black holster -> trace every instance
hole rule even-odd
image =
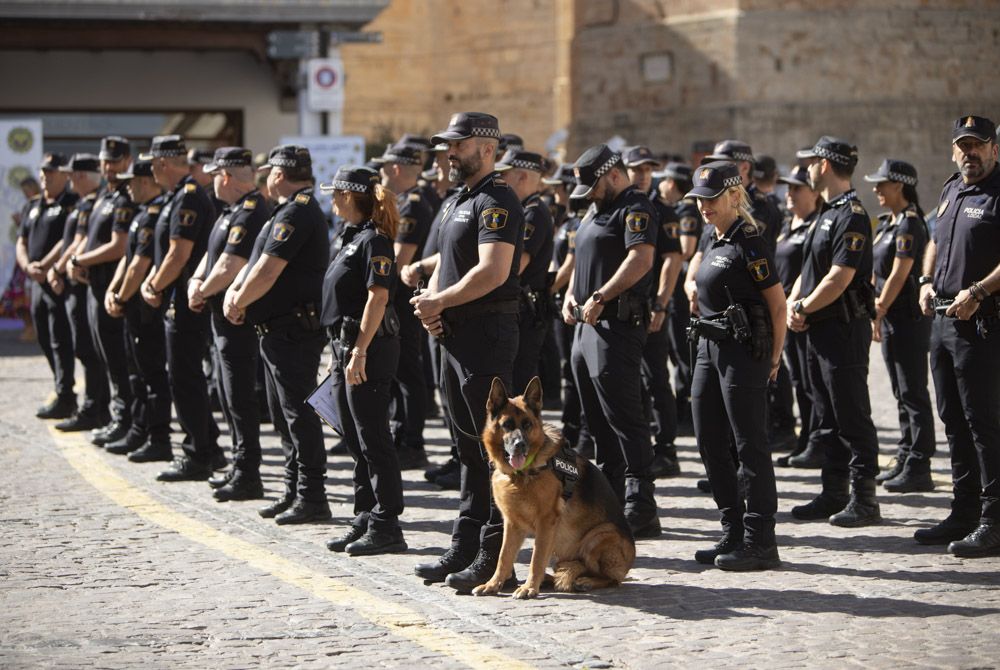
[[[650,299],[646,296],[638,295],[630,292],[626,292],[618,297],[617,314],[618,320],[633,326],[648,326],[651,318],[650,313],[651,306]]]
[[[764,360],[770,356],[773,348],[773,326],[769,310],[763,305],[750,305],[749,310],[749,326],[750,332],[749,347],[752,359],[757,361]]]

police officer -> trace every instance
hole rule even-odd
[[[77,407],[74,385],[74,362],[72,333],[65,306],[65,294],[57,295],[47,283],[46,274],[59,257],[62,249],[62,236],[66,220],[79,198],[68,187],[68,175],[58,169],[68,162],[62,153],[46,153],[39,169],[42,195],[32,201],[20,225],[16,247],[17,263],[29,278],[30,304],[31,314],[38,342],[54,375],[56,398],[38,409],[36,417],[46,419],[69,419]]]
[[[677,435],[676,401],[670,385],[667,363],[669,344],[666,322],[668,304],[674,291],[682,264],[678,217],[673,207],[660,199],[658,190],[653,188],[653,169],[660,164],[647,146],[636,146],[624,153],[624,160],[632,186],[648,196],[656,211],[658,229],[650,297],[652,304],[649,331],[643,351],[642,374],[645,388],[651,401],[655,458],[651,469],[654,477],[670,477],[680,475],[680,470],[674,441]]]
[[[926,314],[935,313],[932,328],[930,362],[935,385],[939,416],[944,422],[951,452],[954,496],[950,516],[933,527],[916,531],[915,537],[920,544],[948,544],[949,552],[965,558],[1000,554],[1000,408],[998,404],[997,381],[1000,377],[1000,320],[997,313],[1000,288],[1000,175],[996,129],[991,120],[970,115],[956,120],[953,132],[953,159],[960,170],[945,183],[938,209],[933,238],[925,253],[921,286],[921,304]]]
[[[86,235],[86,242],[70,257],[68,266],[71,279],[80,281],[85,275],[88,281],[87,310],[91,339],[108,377],[111,394],[111,424],[93,433],[92,442],[98,446],[122,440],[128,435],[132,423],[131,410],[132,397],[124,345],[123,322],[110,316],[104,308],[105,294],[119,261],[125,254],[129,226],[135,213],[135,207],[128,195],[125,183],[117,179],[117,174],[126,170],[131,160],[130,142],[120,136],[109,136],[102,139],[99,160],[105,185],[98,193],[92,214],[78,231]]]
[[[168,200],[159,213],[154,234],[154,265],[141,287],[141,296],[153,309],[165,309],[165,337],[170,384],[178,420],[188,438],[182,443],[183,455],[157,477],[160,481],[207,480],[213,468],[224,465],[213,431],[214,421],[209,406],[207,384],[202,366],[207,344],[207,314],[194,311],[189,307],[186,286],[205,250],[213,219],[214,208],[207,194],[190,175],[184,139],[178,135],[154,136],[148,155],[156,182],[167,191]]]
[[[250,258],[254,243],[270,213],[270,207],[255,186],[251,151],[241,147],[224,147],[216,150],[212,162],[203,168],[213,179],[213,192],[226,207],[213,226],[205,254],[187,287],[189,306],[199,312],[207,306],[210,310],[217,371],[217,390],[224,415],[229,426],[233,452],[233,467],[223,476],[209,481],[215,485],[214,498],[219,501],[260,499],[264,496],[260,474],[261,451],[260,442],[260,415],[256,387],[259,352],[256,333],[249,324],[232,324],[223,316],[222,302],[225,292]]]
[[[922,257],[930,237],[916,191],[917,173],[915,167],[903,161],[886,158],[874,174],[865,176],[865,180],[872,183],[880,205],[890,211],[880,217],[873,244],[875,304],[876,318],[873,324],[873,339],[881,344],[883,356],[897,403],[901,434],[896,464],[875,478],[890,492],[925,492],[935,489],[930,472],[930,460],[935,450],[934,421],[928,386],[928,356],[930,341],[931,319],[921,313],[917,280],[922,272]]]
[[[136,159],[128,171],[117,175],[126,186],[130,199],[138,208],[129,228],[126,251],[105,294],[104,308],[111,317],[124,319],[126,353],[132,397],[132,426],[124,439],[105,444],[106,451],[115,454],[128,454],[131,462],[171,461],[170,433],[171,401],[166,365],[165,338],[161,310],[154,309],[139,296],[139,289],[152,264],[155,227],[164,201],[162,188],[155,181],[150,160]]]
[[[761,234],[773,247],[775,243],[783,222],[783,218],[774,200],[758,190],[753,181],[754,159],[751,147],[743,141],[730,139],[721,141],[715,145],[712,153],[704,158],[702,162],[711,161],[723,161],[732,162],[739,168],[742,184],[746,189],[751,199],[751,212],[761,229]]]
[[[400,355],[399,328],[391,295],[397,286],[393,244],[400,221],[395,195],[381,184],[379,174],[364,167],[338,169],[332,184],[320,186],[323,191],[333,191],[333,211],[345,221],[342,246],[328,268],[324,280],[321,320],[332,340],[334,359],[331,365],[333,394],[348,449],[355,461],[353,477],[355,495],[353,519],[345,535],[326,543],[330,550],[359,556],[401,552],[407,548],[397,519],[404,509],[401,473],[388,425],[391,387]]]
[[[521,307],[519,317],[519,338],[513,373],[513,389],[519,394],[539,372],[539,361],[544,341],[550,328],[554,311],[551,307],[548,270],[551,261],[554,242],[554,225],[550,210],[542,200],[540,190],[545,161],[541,155],[529,151],[508,149],[496,167],[519,199],[524,213],[524,244],[520,258]]]
[[[752,179],[754,188],[769,199],[784,217],[785,213],[785,205],[779,197],[777,191],[777,184],[780,183],[779,175],[776,161],[771,155],[760,154],[754,157],[754,163],[752,173]]]
[[[399,322],[399,340],[400,350],[394,385],[397,397],[394,425],[394,441],[399,452],[399,467],[406,469],[424,468],[427,464],[423,434],[425,425],[428,396],[423,357],[426,335],[409,302],[410,291],[394,290],[392,295]],[[396,267],[401,267],[421,258],[433,218],[431,207],[426,203],[417,184],[423,161],[421,152],[412,144],[404,144],[399,143],[389,147],[378,160],[382,186],[397,195],[398,222],[394,243]]]
[[[94,154],[75,154],[67,165],[58,169],[70,174],[70,187],[79,197],[72,212],[67,216],[63,234],[62,250],[59,259],[48,269],[47,280],[54,294],[61,295],[65,292],[65,305],[69,318],[75,356],[84,367],[85,382],[84,401],[73,416],[55,426],[59,430],[69,432],[88,430],[103,427],[110,422],[108,380],[90,334],[87,312],[87,286],[85,281],[72,279],[68,275],[69,258],[86,242],[85,227],[92,213],[100,184],[100,161]]]
[[[572,356],[574,373],[587,423],[595,441],[597,462],[624,504],[625,517],[636,538],[657,537],[661,532],[654,495],[654,481],[650,469],[654,457],[649,426],[642,415],[641,362],[649,321],[648,301],[657,233],[657,215],[648,197],[631,186],[621,155],[602,144],[587,149],[573,165],[579,182],[572,196],[589,198],[593,204],[575,235],[575,267],[563,306],[563,316],[567,323],[576,324]]]
[[[187,151],[187,161],[190,168],[191,177],[203,188],[213,204],[214,210],[213,214],[217,218],[228,205],[214,194],[214,178],[208,167],[213,164],[214,153],[211,149],[192,148]]]
[[[268,400],[274,425],[280,435],[285,458],[284,491],[274,503],[258,511],[263,518],[274,518],[277,524],[295,524],[329,520],[331,514],[325,491],[326,455],[319,416],[304,403],[316,385],[320,357],[326,341],[319,320],[323,278],[330,257],[326,219],[312,192],[313,177],[311,156],[305,146],[281,145],[271,149],[267,163],[259,169],[268,172],[268,190],[280,202],[257,237],[249,263],[226,292],[224,314],[233,325],[247,321],[255,326],[265,367]]]
[[[802,273],[789,297],[788,327],[797,332],[807,332],[809,352],[809,371],[820,428],[829,432],[826,457],[822,472],[822,493],[810,503],[791,509],[794,517],[805,520],[829,519],[832,525],[851,527],[873,525],[882,522],[875,491],[878,471],[878,443],[872,418],[867,379],[874,300],[870,280],[873,267],[870,219],[850,182],[857,160],[857,149],[845,140],[823,135],[812,149],[797,152],[798,158],[807,159],[810,182],[828,204],[807,237]]]
[[[431,139],[449,144],[448,159],[457,179],[467,184],[444,213],[438,236],[439,259],[426,291],[412,298],[416,313],[429,333],[443,337],[442,388],[447,396],[461,463],[461,504],[453,530],[451,548],[435,562],[416,565],[415,573],[428,581],[443,581],[463,593],[488,580],[495,570],[502,539],[502,519],[491,497],[489,468],[480,438],[485,422],[486,402],[493,379],[498,376],[508,388],[512,388],[512,373],[518,339],[519,285],[518,272],[524,232],[523,212],[517,196],[494,169],[500,132],[497,118],[481,112],[455,113],[446,129]]]
[[[700,213],[714,228],[697,274],[700,319],[692,320],[691,331],[699,342],[692,389],[694,421],[699,450],[706,467],[713,495],[722,515],[723,537],[712,549],[696,552],[696,561],[735,571],[773,569],[780,565],[774,531],[777,494],[767,438],[767,382],[777,376],[785,330],[785,299],[769,245],[763,238],[750,212],[751,202],[736,166],[726,162],[710,162],[697,169],[691,196],[697,197]],[[731,435],[733,436],[744,481],[742,488],[737,480],[737,465],[732,458]]]

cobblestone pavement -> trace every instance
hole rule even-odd
[[[397,556],[352,559],[326,551],[324,544],[351,515],[349,459],[331,456],[328,487],[335,518],[331,526],[280,527],[257,517],[258,502],[216,504],[204,483],[160,484],[153,479],[161,464],[132,464],[94,448],[80,438],[59,436],[32,415],[51,387],[48,369],[36,350],[3,333],[0,350],[0,667],[201,668],[376,666],[513,667],[874,667],[983,668],[1000,666],[1000,559],[962,560],[912,541],[912,532],[945,516],[948,502],[947,448],[939,425],[939,455],[934,461],[937,493],[881,496],[884,526],[855,530],[793,521],[787,510],[816,494],[818,483],[815,471],[779,470],[779,539],[784,569],[762,574],[729,574],[693,562],[693,552],[716,541],[719,525],[713,502],[693,487],[703,473],[692,438],[680,439],[683,476],[658,482],[657,493],[665,532],[661,539],[639,542],[637,565],[622,588],[585,595],[546,594],[534,601],[457,596],[441,585],[425,586],[412,573],[414,564],[439,554],[447,544],[457,496],[424,482],[420,472],[407,472],[404,528],[411,551]],[[875,355],[872,368],[873,405],[885,462],[895,441],[895,413],[881,362]],[[273,431],[265,432],[265,484],[271,496],[280,489],[280,453]],[[447,455],[439,421],[430,422],[434,461]],[[529,550],[524,550],[516,569],[525,577]]]

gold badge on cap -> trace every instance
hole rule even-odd
[[[505,227],[509,214],[507,210],[502,208],[487,208],[482,214],[483,225],[489,230],[499,230]]]
[[[385,256],[376,256],[371,259],[371,265],[374,272],[378,275],[383,277],[388,276],[393,261]]]
[[[644,212],[631,212],[626,215],[625,221],[629,231],[633,233],[640,233],[646,230],[649,222],[649,214]]]
[[[975,126],[975,124],[974,120],[972,116],[968,116],[964,125],[968,128],[971,128]]]
[[[843,237],[848,251],[855,252],[859,252],[863,250],[866,238],[864,234],[856,232],[845,232]]]
[[[770,275],[769,265],[766,258],[763,258],[750,262],[747,267],[756,282],[765,281]]]
[[[703,181],[708,179],[712,175],[712,170],[708,168],[703,168],[699,174],[699,179]]]
[[[276,223],[274,227],[273,236],[274,241],[283,242],[290,238],[294,231],[294,226],[283,222],[281,223]]]

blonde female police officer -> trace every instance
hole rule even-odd
[[[697,552],[696,561],[735,571],[769,569],[780,566],[774,531],[777,494],[767,435],[767,384],[777,376],[785,333],[785,296],[774,266],[773,252],[750,213],[750,201],[735,165],[722,161],[709,163],[695,170],[694,187],[688,195],[697,198],[700,213],[716,230],[707,238],[697,275],[699,319],[692,320],[691,333],[699,339],[692,384],[692,408],[698,444],[722,518],[724,535],[714,548]],[[747,480],[745,501],[738,489],[737,466],[732,459],[730,432]]]

